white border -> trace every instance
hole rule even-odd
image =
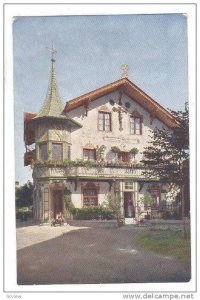
[[[191,221],[192,233],[192,280],[187,283],[170,283],[122,284],[92,285],[66,285],[28,286],[18,286],[16,283],[16,265],[15,249],[14,245],[16,245],[14,199],[14,185],[15,179],[13,170],[14,162],[14,139],[10,139],[14,136],[13,95],[13,77],[12,70],[13,66],[12,55],[12,25],[13,17],[18,16],[34,16],[67,15],[90,15],[139,14],[151,14],[182,13],[188,15],[189,63],[189,94],[190,114],[191,128],[190,132],[192,145],[195,145],[195,118],[196,88],[195,81],[196,77],[195,72],[195,43],[196,39],[195,18],[195,5],[180,4],[176,5],[166,4],[158,4],[154,5],[148,4],[144,5],[136,4],[114,4],[116,5],[88,4],[73,5],[71,4],[62,5],[42,4],[9,4],[5,6],[5,29],[4,33],[5,69],[5,122],[4,126],[5,130],[5,157],[6,165],[4,177],[6,186],[4,202],[5,206],[5,278],[5,290],[18,292],[25,291],[106,291],[144,291],[155,291],[159,292],[168,291],[173,292],[195,291],[196,272],[195,249],[196,226],[195,213],[196,209],[195,202],[195,176],[192,171],[195,170],[195,160],[191,160],[191,189],[192,194],[191,209],[193,217]],[[195,157],[196,148],[192,146],[191,153],[191,157]],[[48,299],[58,297],[53,294],[49,294]],[[33,298],[38,294],[32,294]],[[100,296],[104,297],[104,293]],[[88,294],[87,298],[90,298]]]

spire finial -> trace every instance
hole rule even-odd
[[[52,44],[52,48],[46,47],[48,51],[52,53],[52,56],[51,61],[54,62],[55,62],[54,54],[57,52],[54,48]]]
[[[121,67],[122,72],[123,70],[121,77],[122,78],[128,78],[128,74],[129,66],[127,64],[123,64]]]

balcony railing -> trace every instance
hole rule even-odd
[[[51,177],[55,178],[55,177],[78,178],[133,178],[145,178],[142,174],[144,170],[144,166],[140,165],[133,164],[133,165],[125,163],[126,164],[118,163],[107,163],[96,165],[98,164],[89,165],[85,165],[65,166],[62,164],[53,162],[54,164],[45,162],[47,163],[37,163],[35,166],[33,175],[37,177]]]

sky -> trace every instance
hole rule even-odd
[[[32,180],[32,171],[30,167],[24,167],[23,158],[25,150],[23,138],[23,112],[38,112],[46,97],[48,87],[51,65],[51,55],[46,48],[53,44],[56,50],[56,67],[58,87],[63,104],[76,97],[119,79],[121,75],[121,64],[129,64],[129,79],[160,104],[164,107],[175,110],[184,109],[184,103],[188,100],[187,55],[187,17],[180,14],[159,14],[157,15],[78,16],[46,17],[16,17],[13,23],[13,51],[14,85],[15,138],[15,179],[22,184],[28,180]]]

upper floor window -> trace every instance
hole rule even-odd
[[[107,112],[103,112],[99,111],[98,114],[98,129],[101,131],[111,131],[111,113]]]
[[[44,161],[48,159],[47,150],[47,143],[43,143],[39,144],[39,159],[43,161]]]
[[[83,159],[86,161],[95,161],[96,159],[96,150],[94,149],[83,149]]]
[[[142,133],[142,121],[141,117],[135,117],[131,116],[130,119],[131,134],[137,135],[141,135]]]
[[[120,151],[119,153],[118,151],[118,160],[125,162],[129,162],[130,160],[130,153],[128,152],[124,152]]]
[[[63,158],[63,144],[61,143],[52,143],[52,160],[62,160]]]

